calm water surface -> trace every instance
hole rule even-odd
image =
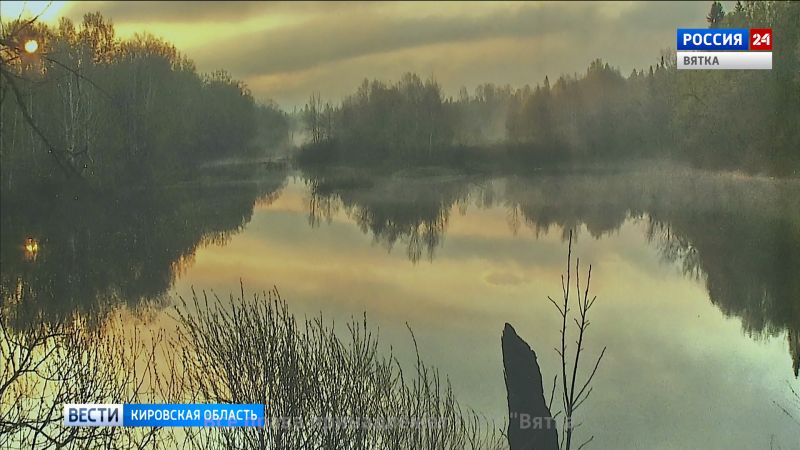
[[[504,323],[509,321],[538,353],[547,390],[557,369],[558,313],[546,298],[560,296],[560,274],[565,271],[568,229],[575,229],[574,254],[593,267],[592,289],[599,299],[592,313],[586,352],[593,356],[608,346],[589,400],[580,412],[578,436],[596,435],[591,448],[635,449],[734,448],[769,448],[771,439],[789,449],[800,442],[798,427],[775,404],[791,404],[789,385],[797,389],[798,332],[800,328],[800,212],[798,183],[695,173],[567,173],[520,178],[430,174],[379,176],[344,170],[330,174],[294,175],[242,189],[224,183],[198,194],[193,188],[173,187],[170,192],[184,192],[179,208],[168,206],[119,231],[117,224],[69,235],[74,241],[108,239],[105,249],[86,249],[85,260],[97,260],[82,278],[57,272],[55,255],[47,256],[47,245],[69,254],[66,235],[43,238],[40,266],[53,259],[51,273],[69,308],[94,312],[113,297],[119,305],[134,306],[145,298],[156,305],[141,322],[151,327],[170,326],[163,309],[176,295],[190,296],[192,287],[225,294],[238,291],[240,279],[247,291],[266,290],[276,285],[296,315],[324,315],[340,324],[365,312],[371,325],[379,328],[383,345],[410,362],[411,340],[406,324],[414,329],[422,357],[449,377],[462,403],[503,423],[507,411],[500,338]],[[94,304],[82,307],[77,297],[95,296]]]

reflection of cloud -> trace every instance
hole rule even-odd
[[[365,77],[396,78],[405,71],[414,70],[426,75],[433,74],[453,94],[462,85],[470,87],[485,81],[516,84],[535,83],[544,77],[584,70],[591,58],[602,57],[626,71],[654,62],[661,48],[673,45],[675,27],[702,25],[707,7],[705,3],[471,3],[469,8],[450,3],[308,3],[204,2],[186,3],[156,2],[144,6],[126,2],[94,2],[69,5],[67,14],[77,19],[85,12],[97,10],[111,17],[123,34],[132,34],[134,26],[168,38],[191,56],[202,70],[226,69],[249,83],[258,97],[273,97],[285,104],[300,104],[313,90],[335,100],[351,90]]]
[[[493,271],[486,275],[485,280],[489,283],[495,285],[516,285],[524,283],[528,281],[526,277],[522,275],[505,271]]]

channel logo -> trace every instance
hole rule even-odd
[[[677,33],[677,68],[683,70],[770,70],[772,66],[772,52],[773,38],[772,29],[767,28],[755,29],[694,29],[678,28]]]
[[[64,426],[87,427],[113,426],[132,427],[264,427],[265,405],[261,404],[64,404],[63,422]]]

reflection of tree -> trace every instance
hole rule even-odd
[[[594,237],[617,230],[628,217],[646,218],[648,240],[656,245],[666,261],[679,263],[686,276],[704,280],[711,301],[726,314],[741,317],[743,328],[750,334],[775,334],[788,330],[795,373],[800,359],[796,337],[800,327],[800,228],[800,190],[794,181],[768,182],[757,179],[742,179],[732,175],[714,175],[678,171],[667,173],[652,171],[647,173],[562,175],[510,179],[506,189],[506,201],[513,219],[519,216],[538,232],[554,225],[567,229],[584,224]]]
[[[792,357],[794,374],[798,374],[798,348],[796,335],[800,329],[800,236],[796,224],[787,219],[764,217],[741,210],[735,212],[700,214],[685,213],[672,215],[668,225],[659,218],[651,218],[650,229],[661,229],[659,233],[653,233],[654,240],[667,260],[680,261],[684,272],[704,280],[711,301],[726,314],[740,317],[745,331],[754,335],[775,335],[788,330],[789,351]]]
[[[787,337],[789,344],[790,353],[792,357],[793,363],[793,368],[795,376],[797,377],[800,370],[800,335],[798,335],[798,331],[790,329]]]
[[[117,195],[112,199],[79,199],[33,192],[5,193],[2,200],[2,273],[0,284],[3,306],[13,306],[11,324],[23,328],[39,320],[57,321],[79,312],[97,323],[116,305],[135,307],[159,303],[178,275],[191,263],[197,247],[225,242],[229,236],[241,230],[251,217],[254,203],[259,197],[268,196],[282,186],[283,173],[267,181],[224,184],[212,186],[176,187]],[[35,261],[25,260],[22,244],[31,235],[40,244]]]
[[[776,335],[786,331],[795,375],[798,371],[798,348],[796,335],[800,329],[800,249],[800,199],[797,182],[765,183],[759,180],[717,181],[708,186],[695,182],[677,191],[684,190],[682,198],[673,198],[671,202],[662,202],[649,208],[648,236],[658,247],[666,260],[680,262],[685,273],[704,280],[710,299],[723,313],[741,318],[743,329],[750,335]]]
[[[791,225],[781,221],[774,222],[738,212],[734,213],[693,216],[689,214],[670,217],[669,234],[661,232],[656,241],[666,258],[681,261],[685,272],[695,274],[703,274],[710,298],[724,313],[741,317],[745,329],[752,333],[764,332],[773,334],[785,329],[800,329],[800,280],[797,276],[800,271],[800,234],[792,232]],[[667,228],[653,217],[653,226]],[[686,240],[675,236],[690,236]]]
[[[541,233],[545,233],[555,225],[563,230],[563,238],[567,240],[567,233],[569,229],[579,230],[583,224],[594,238],[598,238],[619,228],[628,217],[630,205],[619,199],[617,183],[624,182],[607,176],[567,176],[556,175],[532,178],[510,177],[506,185],[505,194],[505,203],[511,212],[510,219],[512,226],[522,220],[534,229],[537,236]]]
[[[426,177],[397,177],[373,178],[362,174],[358,175],[324,174],[316,173],[310,176],[310,221],[313,226],[324,220],[330,221],[340,204],[346,212],[358,225],[364,233],[371,233],[376,241],[391,249],[398,242],[406,243],[408,258],[414,262],[420,261],[424,252],[428,258],[433,258],[435,249],[442,244],[451,209],[455,204],[465,202],[475,181],[467,177],[432,178]]]
[[[427,249],[428,258],[442,241],[452,205],[465,203],[473,196],[481,207],[501,203],[509,210],[508,219],[513,230],[526,223],[538,234],[556,227],[564,230],[585,228],[595,239],[618,230],[626,220],[633,218],[646,224],[646,238],[657,247],[665,260],[679,264],[686,275],[705,282],[711,301],[726,314],[741,317],[744,330],[751,334],[790,332],[790,350],[795,361],[800,360],[796,336],[800,330],[800,242],[800,186],[794,181],[772,181],[673,168],[656,167],[652,169],[625,172],[613,171],[592,171],[506,178],[502,190],[488,189],[478,193],[471,178],[435,176],[415,178],[310,174],[312,223],[331,218],[340,205],[362,229],[390,248],[398,241],[407,243],[409,259],[416,262]]]

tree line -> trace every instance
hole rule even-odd
[[[300,113],[308,141],[313,145],[305,148],[304,158],[308,160],[331,160],[340,152],[349,161],[375,162],[387,158],[414,161],[422,157],[431,155],[435,149],[439,151],[453,142],[453,118],[452,102],[444,100],[440,84],[431,79],[423,81],[417,74],[405,73],[397,83],[390,84],[377,80],[364,80],[355,93],[346,97],[340,105],[322,104],[319,94],[313,94]]]
[[[773,28],[775,39],[772,71],[677,71],[675,52],[665,49],[654,65],[623,75],[620,70],[599,59],[592,62],[583,74],[562,75],[552,83],[547,76],[541,84],[516,88],[488,83],[480,86],[471,94],[463,87],[456,98],[445,96],[434,78],[423,80],[416,74],[404,74],[396,84],[366,80],[338,105],[324,104],[316,93],[301,112],[308,140],[298,158],[305,163],[339,161],[354,163],[393,162],[409,163],[451,161],[454,154],[466,159],[477,154],[488,160],[504,160],[515,166],[522,162],[542,163],[564,161],[615,161],[639,158],[665,158],[681,160],[702,167],[785,174],[797,173],[800,168],[800,74],[800,4],[791,2],[750,2],[738,2],[730,13],[715,1],[707,18],[710,27]]]
[[[699,166],[784,174],[797,173],[800,163],[800,75],[800,5],[792,2],[740,2],[728,13],[715,1],[707,18],[710,27],[771,27],[775,33],[774,66],[772,71],[677,71],[674,53],[665,50],[654,65],[625,75],[605,61],[594,60],[583,74],[564,75],[535,85],[518,88],[487,83],[470,92],[463,88],[456,97],[446,96],[437,80],[407,73],[396,83],[366,80],[339,104],[324,103],[316,93],[298,114],[307,142],[298,155],[301,162],[337,162],[373,164],[461,163],[471,160],[522,168],[549,162],[576,161],[614,161],[638,158],[666,158],[682,160]],[[97,185],[150,182],[212,160],[256,155],[257,150],[287,144],[293,118],[272,102],[258,106],[246,86],[223,71],[200,74],[192,61],[166,42],[145,33],[126,40],[117,38],[113,23],[98,13],[91,13],[79,25],[63,17],[54,27],[30,19],[3,23],[0,152],[3,190],[52,179],[57,171],[82,177]],[[31,55],[18,49],[29,37],[38,40],[39,50]]]
[[[76,175],[104,187],[123,182],[147,183],[180,169],[194,167],[207,160],[250,155],[258,148],[285,143],[288,127],[288,117],[273,104],[258,105],[245,85],[225,72],[199,73],[193,62],[167,42],[147,34],[138,34],[129,39],[118,39],[112,22],[98,13],[89,13],[79,25],[64,17],[54,27],[32,20],[20,19],[3,24],[2,43],[2,134],[0,138],[3,190],[52,179],[59,166],[68,174]],[[21,50],[23,43],[34,39],[38,42],[39,49],[31,54]]]

